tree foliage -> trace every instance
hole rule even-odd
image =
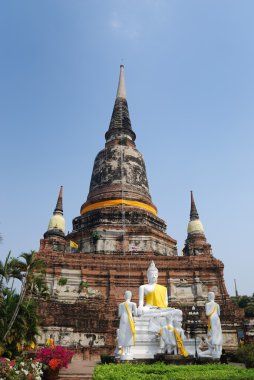
[[[254,368],[254,344],[247,344],[240,347],[239,347],[234,355],[235,360],[242,363],[245,363],[246,367],[250,368]]]
[[[48,293],[45,281],[45,265],[43,261],[37,257],[33,250],[29,253],[23,253],[17,258],[11,257],[11,253],[8,254],[4,262],[0,262],[0,301],[1,305],[0,310],[0,354],[5,352],[10,355],[15,352],[17,343],[34,341],[39,332],[38,329],[38,300],[48,297]],[[15,289],[15,285],[18,280],[21,284],[21,289],[19,295]]]
[[[231,297],[234,303],[245,310],[245,316],[248,317],[254,317],[254,293],[252,296],[242,295],[244,296],[235,297]]]

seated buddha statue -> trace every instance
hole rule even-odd
[[[139,298],[138,315],[148,314],[159,314],[164,315],[173,308],[168,308],[168,302],[167,287],[157,284],[158,276],[158,270],[156,267],[154,262],[152,261],[149,266],[147,272],[148,284],[141,285],[139,288]]]

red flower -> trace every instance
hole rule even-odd
[[[48,346],[49,347],[44,347],[38,350],[36,356],[37,359],[41,362],[49,366],[49,362],[53,359],[57,359],[61,362],[59,363],[58,364],[58,368],[62,368],[63,367],[67,368],[70,361],[74,353],[75,352],[71,351],[64,347],[60,346],[56,346],[52,347]]]
[[[62,364],[60,359],[51,359],[48,363],[49,367],[54,370],[54,369],[61,368],[61,364]]]

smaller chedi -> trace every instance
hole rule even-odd
[[[183,312],[179,309],[168,307],[168,301],[167,288],[157,284],[159,272],[152,260],[147,271],[148,284],[144,284],[139,287],[139,303],[137,308],[135,303],[131,302],[132,292],[126,291],[124,297],[126,301],[119,305],[119,310],[120,324],[117,333],[117,344],[115,356],[122,360],[145,359],[152,359],[155,355],[164,353],[178,355],[185,357],[196,355],[195,345],[200,343],[199,337],[196,340],[187,338],[182,327]],[[222,336],[219,315],[219,305],[214,302],[214,293],[210,292],[208,295],[208,302],[206,305],[206,314],[208,318],[208,333],[207,340],[208,350],[203,352],[198,350],[199,356],[207,356],[216,359],[220,357],[222,346]]]

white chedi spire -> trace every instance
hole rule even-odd
[[[199,214],[198,214],[194,198],[193,192],[191,190],[191,205],[190,216],[190,220],[188,224],[187,231],[188,234],[194,234],[198,233],[200,234],[204,234],[204,229],[202,223],[199,218]]]
[[[65,230],[65,220],[63,216],[59,213],[60,214],[55,214],[51,217],[49,223],[47,232],[48,231],[53,229],[57,229],[63,232],[64,234]]]
[[[63,186],[61,186],[57,202],[56,207],[52,216],[50,219],[47,232],[48,231],[55,229],[62,231],[64,234],[65,232],[65,220],[63,214],[62,200],[63,190]]]
[[[191,221],[188,223],[187,232],[188,234],[197,233],[205,234],[204,233],[204,229],[202,223],[199,219]]]
[[[125,87],[124,72],[124,65],[120,65],[120,72],[118,88],[116,98],[122,98],[126,99],[126,91]]]

